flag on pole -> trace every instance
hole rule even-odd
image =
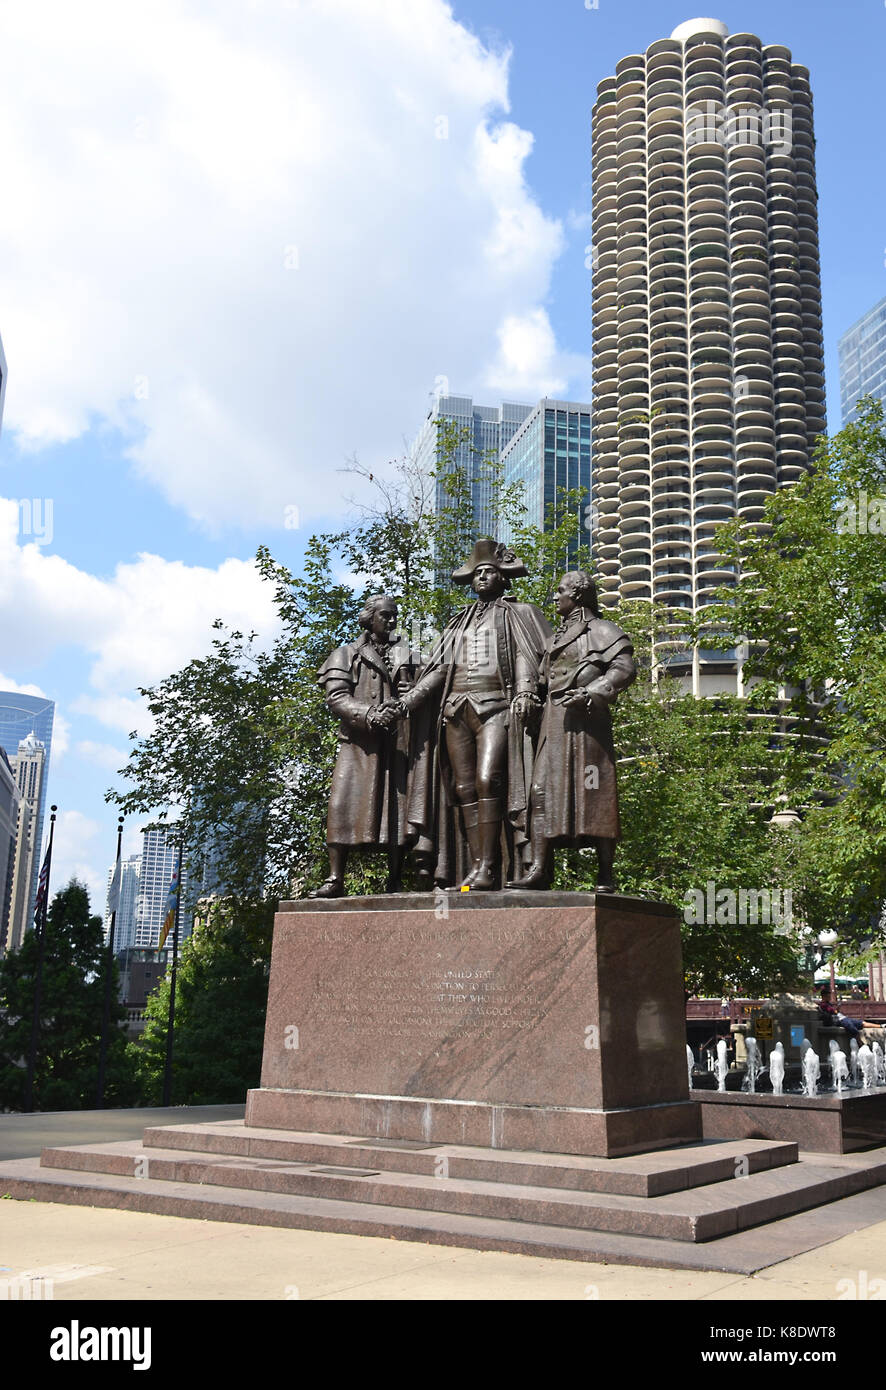
[[[35,927],[39,930],[48,897],[48,885],[51,857],[51,849],[47,848],[38,881],[38,886],[35,904],[34,921]]]
[[[167,895],[166,904],[166,914],[159,942],[158,949],[162,949],[168,936],[174,925],[175,915],[179,892],[179,873],[177,868],[173,874]]]

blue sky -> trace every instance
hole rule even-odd
[[[50,795],[60,806],[56,881],[77,871],[97,894],[113,849],[115,812],[102,802],[130,728],[144,725],[134,687],[153,682],[207,648],[214,615],[270,629],[270,609],[249,568],[259,542],[297,566],[307,534],[346,517],[348,457],[382,468],[418,430],[438,377],[484,401],[563,394],[586,400],[590,381],[590,277],[584,262],[590,200],[590,113],[597,83],[627,54],[641,50],[696,13],[685,6],[627,0],[548,0],[546,5],[482,0],[447,7],[439,0],[158,1],[147,27],[140,7],[117,0],[47,1],[0,16],[0,116],[4,131],[4,206],[0,218],[0,328],[10,365],[1,454],[0,551],[0,682],[39,689],[57,700],[63,729],[51,770]],[[810,70],[815,104],[829,427],[840,427],[836,338],[886,292],[882,88],[886,41],[886,6],[867,0],[843,4],[748,1],[713,11],[728,26],[786,46]],[[17,527],[18,498],[53,499],[53,541],[38,546]]]

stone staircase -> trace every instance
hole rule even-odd
[[[733,1268],[726,1250],[740,1233],[846,1198],[886,1182],[886,1149],[863,1155],[799,1154],[795,1143],[755,1139],[711,1141],[628,1157],[608,1159],[247,1128],[240,1120],[148,1128],[142,1141],[45,1149],[41,1158],[0,1163],[0,1195],[263,1225],[342,1232],[576,1259],[680,1267]]]

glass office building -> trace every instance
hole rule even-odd
[[[506,401],[497,407],[475,405],[472,397],[447,395],[437,397],[413,445],[412,455],[426,477],[438,467],[438,421],[447,421],[469,432],[454,454],[453,463],[471,479],[474,524],[477,534],[493,535],[495,530],[491,480],[484,460],[491,457],[497,460],[520,426],[532,410],[532,406]],[[439,479],[436,485],[435,506],[439,511],[446,503],[446,493]]]
[[[590,543],[591,499],[591,405],[544,398],[532,410],[502,452],[505,484],[522,483],[524,501],[527,507],[525,521],[543,529],[551,524],[555,503],[564,489],[581,493],[575,507],[576,523],[575,550]],[[504,534],[501,539],[510,541],[510,534]]]
[[[842,424],[846,425],[854,418],[858,399],[869,394],[886,404],[886,298],[884,298],[840,337],[838,345]]]
[[[34,837],[36,849],[28,908],[28,921],[32,920],[32,916],[42,851],[42,841],[55,706],[55,702],[44,697],[0,691],[0,744],[10,757],[16,757],[20,744],[32,735],[45,747],[45,758]]]

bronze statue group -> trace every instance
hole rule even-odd
[[[318,674],[329,708],[339,721],[339,748],[332,780],[327,828],[330,875],[313,896],[342,897],[349,849],[384,849],[388,858],[387,892],[400,891],[406,853],[413,857],[415,889],[429,892],[434,886],[486,891],[500,888],[543,889],[550,884],[554,846],[596,846],[598,861],[597,892],[615,892],[613,858],[620,832],[610,706],[637,675],[630,638],[600,614],[595,584],[585,571],[565,573],[555,594],[560,623],[554,631],[539,608],[510,597],[511,580],[527,574],[524,564],[504,545],[482,538],[452,580],[472,587],[477,597],[452,618],[426,662],[397,637],[397,602],[383,594],[369,599],[360,615],[361,637],[331,653]]]

